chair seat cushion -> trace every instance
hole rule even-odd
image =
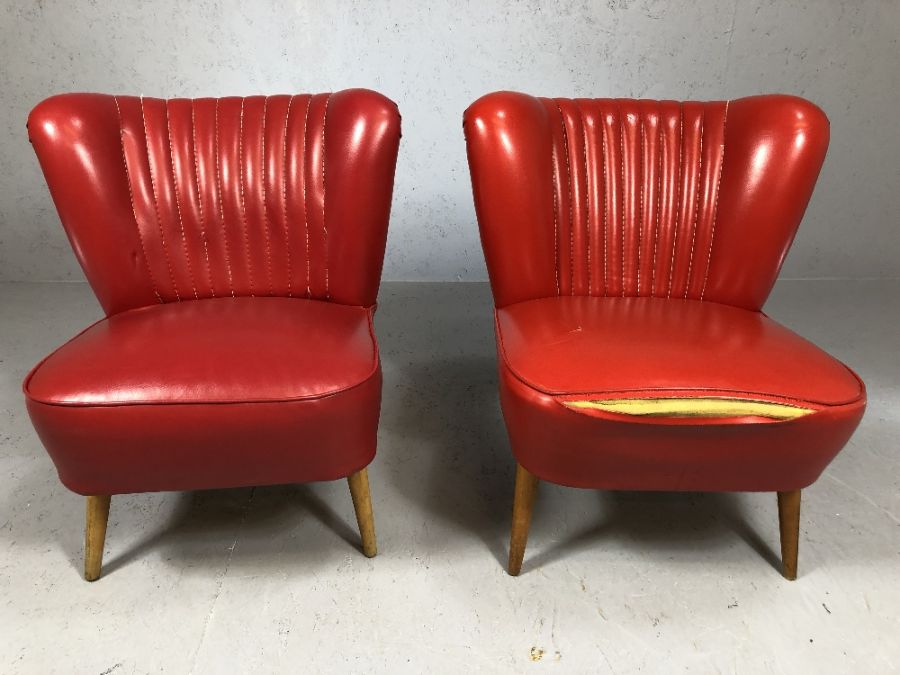
[[[758,312],[710,302],[648,298],[611,298],[570,296],[522,302],[497,311],[497,328],[506,364],[521,380],[548,394],[659,392],[679,391],[716,392],[789,399],[838,406],[859,399],[862,384],[850,370],[822,350]]]
[[[497,310],[496,325],[501,371],[501,399],[514,450],[521,464],[542,478],[569,485],[631,489],[766,490],[803,488],[817,477],[850,436],[865,408],[865,391],[860,379],[840,362],[761,313],[715,303],[677,299],[562,296],[516,303]]]
[[[355,386],[372,375],[378,362],[369,313],[365,308],[297,298],[227,298],[156,305],[125,312],[99,321],[53,353],[35,368],[25,384],[26,394],[35,401],[57,405],[107,405],[179,403],[230,403],[256,401],[286,401],[327,396]]]
[[[374,455],[380,400],[381,374],[370,309],[305,299],[266,297],[232,297],[165,304],[127,311],[97,322],[41,362],[24,382],[28,409],[38,433],[56,465],[63,483],[81,494],[109,494],[163,490],[231,487],[337,479],[368,465]]]

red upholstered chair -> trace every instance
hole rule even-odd
[[[348,479],[366,555],[374,556],[376,548],[366,468],[375,455],[381,391],[381,371],[372,321],[381,272],[401,123],[395,103],[370,90],[349,90],[331,94],[167,100],[87,94],[58,95],[39,104],[29,116],[28,131],[71,244],[106,315],[38,364],[23,383],[30,417],[65,486],[88,497],[84,576],[91,581],[99,576],[111,494],[213,488]]]
[[[830,127],[824,114],[809,102],[790,96],[763,96],[707,103],[640,100],[549,99],[502,91],[483,97],[466,110],[464,121],[475,202],[495,302],[501,403],[512,447],[518,463],[509,565],[511,575],[520,572],[538,478],[567,486],[622,490],[777,491],[785,577],[796,578],[800,490],[814,482],[848,440],[863,415],[866,389],[854,372],[761,312],[809,200],[826,151]]]

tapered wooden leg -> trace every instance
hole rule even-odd
[[[795,580],[797,576],[801,494],[800,490],[777,493],[778,502],[783,575],[787,580]]]
[[[86,514],[84,560],[84,576],[87,581],[94,581],[100,577],[105,539],[111,498],[108,494],[99,496],[87,496],[86,501]]]
[[[532,514],[538,479],[517,463],[516,479],[508,567],[508,573],[513,576],[519,575],[522,566]]]
[[[374,557],[377,552],[373,510],[372,509],[370,491],[367,473],[367,468],[363,469],[349,476],[348,481],[362,541],[363,552],[368,557]]]

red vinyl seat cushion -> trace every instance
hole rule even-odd
[[[369,309],[313,300],[279,297],[227,297],[145,307],[123,312],[97,322],[42,361],[24,382],[29,411],[67,486],[79,493],[96,494],[268,484],[339,478],[368,464],[374,455],[380,395],[380,367]]]
[[[827,405],[839,405],[859,399],[862,384],[848,368],[812,344],[760,313],[716,303],[677,299],[562,296],[519,303],[497,310],[498,331],[506,364],[521,380],[548,394],[656,392],[683,390],[711,393],[716,392],[787,399]]]
[[[849,437],[861,417],[865,402],[865,389],[854,373],[832,357],[761,313],[716,303],[682,299],[563,296],[520,302],[496,310],[496,325],[501,365],[501,397],[513,448],[520,463],[539,477],[566,485],[626,489],[770,490],[798,489],[812,483]],[[797,419],[777,420],[750,415],[735,417],[635,416],[570,406],[574,401],[654,397],[743,399],[800,406],[813,412]]]
[[[294,400],[329,395],[354,386],[371,376],[377,366],[377,355],[367,309],[299,298],[227,298],[158,305],[127,311],[99,321],[54,352],[36,367],[25,383],[26,395],[38,402],[59,405],[99,405],[195,403],[223,403]]]

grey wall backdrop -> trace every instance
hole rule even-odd
[[[783,275],[789,277],[895,277],[900,269],[900,124],[900,3],[895,0],[816,0],[808,2],[734,0],[563,2],[485,0],[432,3],[411,0],[342,2],[314,1],[187,1],[131,2],[3,0],[0,21],[0,280],[74,280],[83,278],[60,227],[25,134],[24,123],[29,109],[48,94],[74,90],[142,94],[162,97],[324,91],[354,86],[374,87],[397,101],[403,115],[403,134],[384,278],[416,280],[485,279],[471,198],[461,126],[461,111],[475,98],[494,89],[515,89],[544,95],[691,98],[729,98],[764,92],[796,93],[819,103],[832,119],[832,142],[825,169]]]

